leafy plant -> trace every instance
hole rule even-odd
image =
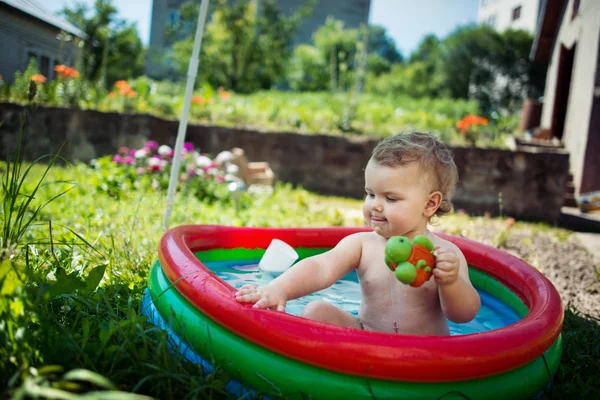
[[[35,205],[34,199],[48,172],[59,157],[59,152],[53,155],[46,155],[39,157],[23,171],[23,151],[22,147],[23,139],[24,121],[22,123],[17,144],[15,159],[7,162],[2,181],[2,221],[2,233],[0,244],[0,249],[11,249],[21,243],[22,237],[44,207],[69,191],[64,190],[40,205]],[[22,193],[32,166],[49,157],[49,161],[43,174],[30,193]]]

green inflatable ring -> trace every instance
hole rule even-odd
[[[562,350],[561,335],[542,356],[527,364],[507,372],[482,379],[455,382],[419,383],[370,379],[367,374],[363,377],[345,375],[298,362],[267,350],[240,337],[217,324],[192,306],[173,286],[163,272],[160,264],[156,262],[150,272],[148,289],[158,311],[174,330],[199,354],[207,360],[222,367],[234,379],[272,397],[326,399],[396,399],[400,398],[421,399],[483,399],[532,398],[543,389],[557,370]],[[527,309],[517,296],[490,276],[471,267],[470,274],[474,285],[501,300],[522,316],[527,313]]]

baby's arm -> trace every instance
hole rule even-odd
[[[456,246],[452,245],[452,247],[444,247],[435,249],[436,261],[436,267],[433,271],[438,287],[442,309],[447,318],[453,322],[458,323],[462,323],[471,321],[480,309],[480,299],[479,295],[471,283],[468,274],[468,268],[466,260],[463,254]]]
[[[280,311],[284,311],[287,300],[298,298],[326,288],[330,286],[347,273],[358,266],[362,252],[362,237],[365,233],[360,233],[345,237],[332,249],[326,252],[300,261],[266,286],[258,287],[251,285],[244,285],[236,294],[236,300],[245,303],[255,303],[254,308],[276,308]]]

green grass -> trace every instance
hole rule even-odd
[[[83,164],[68,168],[53,167],[45,180],[56,184],[40,186],[32,205],[44,203],[76,183],[74,188],[39,211],[33,224],[22,235],[14,257],[0,259],[0,397],[29,398],[70,398],[96,392],[97,399],[117,390],[162,399],[229,398],[224,391],[225,373],[219,369],[204,379],[200,367],[186,362],[168,349],[164,332],[147,323],[139,313],[139,306],[150,265],[155,260],[164,209],[164,194],[150,190],[125,191],[118,201],[98,189],[98,174]],[[244,201],[238,213],[229,203],[207,204],[192,196],[176,196],[172,226],[184,223],[290,227],[360,224],[360,201],[320,196],[285,185],[278,185],[273,196],[258,196]],[[563,359],[553,385],[543,399],[592,398],[600,391],[600,327],[597,320],[580,314],[569,306],[565,315]],[[439,228],[448,228],[451,233],[468,235],[476,240],[481,225],[501,229],[504,220],[454,214],[443,219]],[[22,190],[31,194],[45,169],[36,165]],[[550,228],[531,225],[531,229],[555,231]],[[5,171],[7,166],[0,163],[0,170]],[[559,230],[556,235],[566,235]]]

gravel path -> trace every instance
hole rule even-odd
[[[470,232],[465,236],[484,243],[496,246],[526,261],[545,275],[554,285],[560,294],[565,306],[570,303],[580,312],[600,318],[600,234],[583,234],[565,231],[562,235],[558,235],[552,231],[545,232],[537,228],[513,228],[507,231],[503,225],[491,224],[476,227],[477,232]],[[508,232],[503,238],[499,240],[501,230]]]

